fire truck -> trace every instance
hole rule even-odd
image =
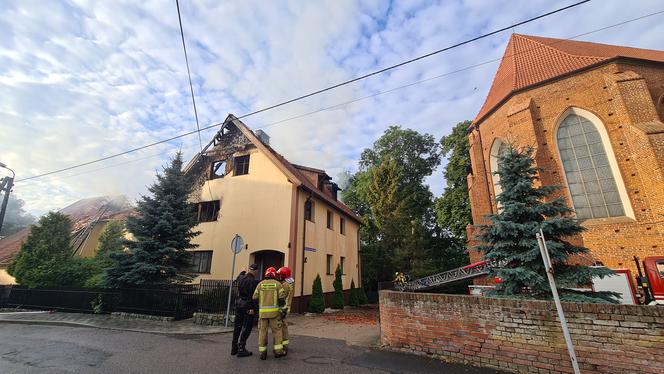
[[[618,293],[620,302],[624,304],[637,304],[664,305],[664,256],[647,257],[641,262],[635,255],[634,260],[637,266],[638,275],[634,280],[628,269],[614,269],[615,274],[608,277],[594,279],[590,290],[597,291],[610,291]],[[481,261],[458,268],[409,281],[396,287],[398,289],[404,291],[423,291],[435,289],[459,282],[487,275],[492,268],[505,265],[498,261]],[[482,295],[487,289],[491,289],[496,286],[480,286],[474,285],[469,287],[469,293],[475,295]],[[499,283],[499,279],[493,281]],[[636,289],[634,286],[636,280]]]

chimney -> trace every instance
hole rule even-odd
[[[270,139],[269,135],[262,130],[256,130],[255,134],[264,144],[269,145],[270,143]]]

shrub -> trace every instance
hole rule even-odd
[[[349,303],[350,306],[359,306],[360,304],[358,292],[358,289],[355,287],[354,280],[351,280],[350,290]]]
[[[333,283],[334,293],[332,298],[331,309],[343,309],[344,307],[343,289],[342,278],[342,271],[340,266],[337,266],[335,273],[335,279]]]
[[[323,313],[325,309],[325,302],[323,294],[322,285],[320,275],[317,275],[313,283],[311,299],[309,305],[309,312],[314,313]]]

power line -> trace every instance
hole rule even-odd
[[[203,147],[202,140],[200,132],[201,131],[199,121],[192,82],[190,69],[187,52],[184,34],[181,16],[179,4],[179,0],[176,0],[176,5],[178,17],[179,26],[184,54],[189,82],[191,96],[195,118],[200,147],[202,153]]]
[[[397,91],[406,88],[455,74],[499,61],[504,57],[501,57],[468,66],[452,71],[406,84],[382,91],[376,92],[372,94],[348,101],[319,109],[257,127],[254,129],[264,129],[297,119],[309,116],[314,114],[344,106],[370,98]],[[529,52],[538,49],[557,44],[567,40],[571,40],[616,27],[647,18],[664,13],[664,10],[644,15],[583,33],[570,37],[562,39],[524,51],[511,54],[510,57]],[[63,177],[66,178],[117,166],[122,164],[113,165]],[[217,124],[202,128],[201,131],[207,130],[223,124],[217,122]],[[197,132],[193,131],[179,137],[187,136]],[[176,139],[178,137],[166,139],[166,142]],[[24,181],[33,177],[20,180],[18,181]],[[146,158],[158,156],[157,154]],[[133,161],[122,163],[123,164],[128,163]],[[161,154],[169,153],[165,152]]]
[[[514,27],[523,25],[549,16],[581,5],[592,0],[584,0],[572,4],[528,19],[478,36],[452,45],[390,66],[328,87],[257,110],[238,117],[239,119],[245,118],[313,96],[325,92],[392,70],[397,68],[444,52],[488,37],[510,29]],[[200,140],[200,132],[220,125],[223,123],[218,123],[202,128],[199,127],[197,118],[197,131],[188,132],[166,139],[119,153],[107,156],[94,160],[63,168],[17,180],[17,182],[33,179],[77,168],[106,160],[153,146],[198,133],[199,137],[199,141],[202,146],[202,140]],[[193,86],[190,78],[190,85],[193,99]],[[179,6],[176,0],[176,5],[178,5],[178,15],[179,13]],[[188,62],[187,67],[189,73]]]

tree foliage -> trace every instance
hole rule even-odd
[[[360,305],[359,295],[358,290],[355,285],[353,278],[351,281],[349,293],[349,306],[353,306],[355,307]]]
[[[496,294],[504,296],[512,296],[516,295],[540,298],[550,298],[551,294],[535,233],[542,229],[553,265],[557,285],[562,300],[579,301],[612,302],[614,294],[601,292],[583,294],[568,289],[590,285],[593,277],[602,277],[613,273],[607,268],[596,268],[570,263],[571,256],[587,254],[588,250],[567,241],[585,229],[571,216],[572,211],[566,204],[563,198],[550,196],[559,187],[553,186],[545,186],[535,187],[540,169],[534,166],[533,149],[529,148],[519,151],[511,146],[506,152],[498,156],[499,169],[495,174],[500,175],[500,184],[503,192],[497,197],[500,212],[488,216],[490,223],[481,227],[479,239],[483,244],[477,248],[484,253],[484,259],[491,260],[507,261],[505,266],[493,269],[491,275],[499,277],[502,281],[497,287]]]
[[[94,267],[94,275],[86,281],[85,286],[91,288],[98,288],[106,286],[106,273],[110,270],[118,266],[117,261],[111,258],[111,254],[121,254],[124,250],[124,244],[125,222],[118,220],[114,220],[107,223],[99,237],[98,244],[95,254],[92,260]]]
[[[186,272],[190,266],[191,254],[186,250],[197,247],[190,240],[200,233],[192,230],[197,223],[192,211],[192,204],[188,202],[191,185],[182,171],[182,157],[179,152],[168,167],[164,168],[163,173],[157,175],[157,182],[148,188],[151,196],[143,196],[137,205],[138,217],[128,217],[126,224],[127,229],[134,239],[125,241],[128,251],[110,254],[110,258],[117,262],[117,266],[107,272],[106,283],[115,287],[129,287],[188,282],[193,276]]]
[[[23,200],[18,198],[11,194],[10,193],[1,232],[0,230],[0,238],[6,236],[13,234],[27,227],[35,222],[35,217],[25,211],[24,207],[25,203]]]
[[[471,173],[470,146],[466,129],[471,125],[471,121],[464,121],[457,124],[450,135],[442,137],[441,142],[442,154],[447,157],[447,164],[444,170],[444,175],[447,185],[442,196],[436,200],[436,208],[438,224],[442,227],[449,229],[462,246],[466,243],[466,226],[472,223],[467,180],[467,176]]]
[[[343,309],[344,307],[343,287],[342,278],[342,271],[340,265],[338,265],[335,271],[335,278],[333,283],[334,291],[332,298],[331,305],[331,309]]]
[[[18,254],[8,268],[8,273],[16,278],[17,283],[31,287],[45,287],[82,286],[87,278],[91,276],[92,270],[89,260],[74,257],[71,245],[71,221],[65,214],[50,212],[44,216],[40,218],[37,224],[31,226],[30,233],[22,245]]]
[[[435,171],[440,162],[440,147],[432,136],[396,126],[392,126],[375,142],[372,148],[363,151],[359,165],[359,171],[350,177],[342,196],[343,202],[363,217],[364,224],[361,230],[362,280],[371,289],[375,289],[377,282],[391,280],[395,271],[403,271],[414,276],[423,276],[458,265],[464,256],[453,244],[448,232],[437,225],[433,205],[433,195],[424,180]]]
[[[322,282],[319,274],[315,277],[312,287],[312,293],[310,301],[308,311],[311,313],[323,313],[325,309],[325,301],[322,288]]]

